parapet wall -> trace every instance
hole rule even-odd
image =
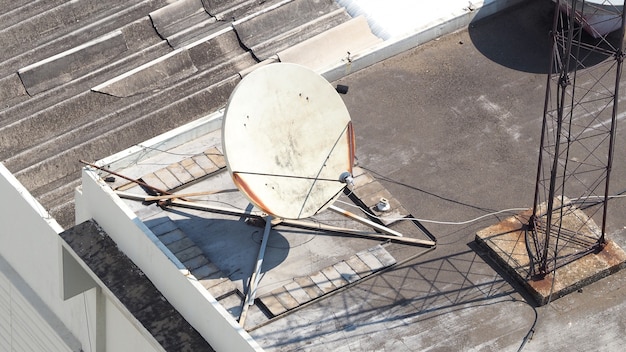
[[[119,247],[146,275],[160,292],[217,351],[258,351],[262,350],[250,336],[198,281],[171,256],[166,255],[169,251],[143,223],[102,180],[94,170],[83,169],[82,186],[76,193],[77,224],[93,218]]]
[[[34,199],[17,179],[0,162],[0,193],[2,197],[0,204],[0,331],[7,331],[11,333],[11,340],[0,334],[0,350],[14,350],[20,346],[37,346],[42,349],[76,351],[88,343],[89,332],[83,328],[87,322],[84,318],[86,307],[83,300],[94,298],[91,294],[72,300],[65,301],[61,299],[60,279],[60,246],[58,234],[63,230],[41,205]],[[78,312],[82,312],[81,318]]]

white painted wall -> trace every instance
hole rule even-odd
[[[21,280],[13,268],[9,266],[7,262],[0,258],[0,351],[77,351],[79,344],[64,340],[51,324],[42,316],[38,309],[42,306],[32,302],[34,292]]]
[[[142,334],[140,334],[135,325],[130,321],[128,316],[124,314],[113,304],[109,300],[105,307],[106,322],[105,326],[106,332],[106,351],[163,351],[163,349],[156,345],[157,342],[147,338]]]
[[[60,266],[59,235],[62,229],[58,224],[0,162],[0,194],[2,198],[0,205],[0,271],[2,271],[2,294],[6,298],[2,314],[14,314],[6,323],[7,327],[0,329],[1,339],[9,346],[21,351],[24,342],[16,340],[20,336],[26,340],[29,333],[32,338],[50,342],[50,352],[59,344],[52,343],[60,339],[68,350],[77,351],[89,341],[88,320],[85,313],[86,309],[80,297],[64,302],[60,297]],[[33,322],[32,326],[22,326],[20,322]]]
[[[93,288],[66,300],[62,299],[61,288],[62,272],[61,249],[64,243],[58,235],[63,230],[0,162],[0,192],[3,200],[0,204],[0,351],[102,351],[163,351],[154,339],[142,330],[105,288]]]
[[[113,240],[121,251],[125,253],[146,275],[165,297],[206,340],[218,351],[262,351],[260,347],[251,337],[215,299],[173,256],[169,255],[169,251],[143,223],[100,178],[94,170],[84,169],[81,188],[76,193],[76,222],[80,223],[93,218]],[[107,346],[113,342],[107,338]]]

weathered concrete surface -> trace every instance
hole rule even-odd
[[[98,225],[95,221],[91,220],[77,225],[60,234],[61,238],[78,254],[85,263],[132,314],[154,337],[161,345],[165,351],[214,351],[213,347],[201,336],[163,296],[141,270],[118,247],[115,243]]]
[[[549,273],[543,277],[533,275],[526,245],[525,232],[532,231],[529,226],[532,210],[528,210],[515,216],[507,218],[500,222],[477,232],[475,241],[488,252],[489,257],[499,265],[525,288],[540,306],[583,288],[592,283],[614,273],[626,267],[626,253],[611,240],[601,247],[601,251],[589,253],[581,257],[577,253],[581,248],[569,244],[564,240],[558,250],[558,257],[565,257],[572,256],[573,260],[565,264],[559,264],[555,270],[551,264]],[[576,223],[577,233],[580,237],[597,238],[595,233],[590,233],[590,227],[596,226],[592,219],[588,219],[582,211],[578,210],[564,215],[563,226],[565,232],[569,222],[579,223],[582,219],[591,223],[583,227]],[[552,235],[551,241],[550,252],[555,250],[556,235]]]
[[[18,70],[18,73],[29,95],[34,95],[71,81],[80,77],[93,70],[96,70],[121,56],[128,48],[124,37],[122,31],[116,31],[79,46]]]
[[[228,23],[219,23],[215,18],[205,11],[201,0],[181,0],[172,3],[151,13],[150,16],[155,28],[161,37],[167,40],[170,45],[175,48],[183,47],[183,45],[201,37],[210,34],[215,28],[228,26]]]
[[[547,30],[550,26],[550,0],[535,0],[504,14],[471,25],[469,30],[455,33],[335,82],[349,86],[349,93],[343,96],[355,124],[359,164],[373,174],[416,218],[448,221],[463,221],[506,208],[526,208],[531,204],[547,63]],[[437,250],[425,254],[409,247],[393,245],[386,248],[398,262],[391,270],[253,331],[253,335],[266,350],[354,350],[435,351],[462,350],[515,351],[525,342],[525,350],[558,351],[575,346],[580,350],[621,350],[626,340],[623,333],[626,329],[626,274],[621,271],[543,307],[535,307],[517,286],[495,267],[473,242],[475,232],[502,219],[497,215],[474,221],[451,225],[422,221],[439,240]],[[0,69],[4,78],[20,68],[100,35],[89,30],[108,32],[132,21],[125,18],[108,19],[77,33],[72,32],[78,25],[70,27],[63,40],[48,42],[39,50],[29,51],[3,62]],[[99,158],[134,142],[121,133],[136,133],[119,128],[96,143],[69,144],[59,167],[72,159],[79,170],[78,158]],[[626,206],[620,198],[610,202],[608,233],[613,242],[623,247]],[[1,106],[0,121],[42,111],[59,102],[46,95],[50,105]],[[71,191],[74,174],[69,174],[41,187],[43,198],[64,186]],[[24,171],[44,178],[56,175],[55,161],[48,161],[40,174],[35,165]],[[626,175],[624,148],[616,148],[615,175]],[[161,121],[162,117],[170,115],[166,109],[143,121],[175,124],[174,120]],[[623,177],[612,178],[613,194],[626,188]],[[116,75],[108,74],[80,87],[79,93]],[[531,328],[535,333],[532,341],[523,340]],[[139,122],[131,129],[140,131],[148,125]],[[136,113],[147,107],[137,104],[131,109]],[[169,102],[170,112],[175,112],[176,102]],[[146,135],[134,137],[140,142],[146,140]],[[625,134],[618,128],[620,144]]]
[[[448,35],[334,82],[349,86],[348,94],[343,95],[354,124],[359,165],[370,172],[416,217],[428,220],[462,222],[496,211],[512,208],[516,210],[457,225],[422,222],[438,239],[438,248],[419,257],[416,249],[400,246],[387,249],[400,263],[391,270],[250,333],[268,351],[351,351],[516,351],[523,345],[522,351],[620,351],[626,343],[626,271],[622,270],[544,306],[538,307],[524,289],[499,268],[474,241],[476,232],[531,207],[533,199],[549,51],[548,32],[551,27],[551,1],[536,0],[471,25],[469,29]],[[626,249],[626,203],[624,197],[609,201],[608,238]],[[617,146],[611,195],[626,189],[626,149]],[[626,144],[626,133],[618,127],[618,145]],[[533,330],[532,340],[524,339]]]

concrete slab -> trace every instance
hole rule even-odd
[[[403,207],[397,199],[385,188],[381,182],[373,178],[368,172],[357,166],[353,170],[354,184],[348,197],[362,208],[367,210],[366,215],[374,221],[380,223],[386,227],[412,216],[409,211]],[[418,233],[425,238],[429,237],[423,230],[418,227],[413,229],[409,227],[403,226],[402,230],[397,229],[398,232],[409,231],[406,233]],[[382,201],[386,202],[390,207],[383,209],[378,209],[378,203]]]
[[[303,304],[311,300],[311,298],[301,286],[295,281],[289,283],[284,286],[283,286],[288,293],[299,303],[297,304]]]
[[[581,289],[586,286],[626,267],[626,253],[610,239],[600,250],[579,257],[575,257],[563,265],[558,265],[543,277],[532,274],[531,265],[526,247],[525,233],[530,230],[528,223],[533,210],[528,210],[515,216],[509,217],[498,223],[477,232],[475,240],[480,246],[487,250],[490,257],[524,287],[536,301],[538,305],[544,305],[554,300]],[[583,219],[593,223],[593,219],[585,219],[586,215],[580,211],[575,213],[570,211],[563,220],[563,226],[572,221],[579,222]],[[558,253],[559,257],[564,258],[576,256],[579,249],[572,246],[564,245]],[[578,233],[581,238],[589,235],[584,233]]]

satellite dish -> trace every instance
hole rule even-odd
[[[261,67],[248,74],[236,87],[230,97],[224,115],[222,130],[223,150],[229,172],[236,186],[250,202],[268,214],[284,219],[297,219],[309,217],[327,208],[339,195],[345,186],[343,182],[352,172],[355,149],[353,128],[347,108],[334,88],[322,77],[313,71],[300,65],[285,63],[277,63]]]

